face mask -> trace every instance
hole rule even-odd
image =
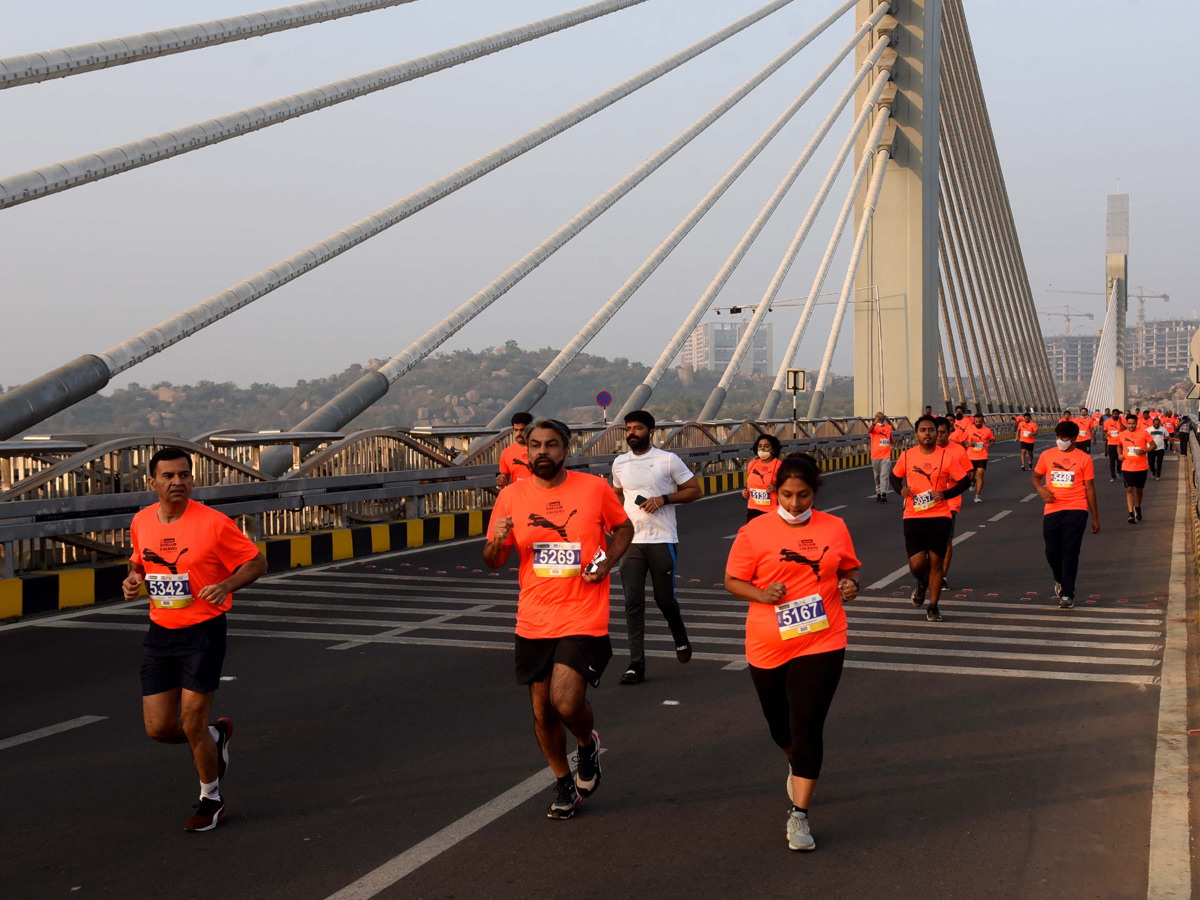
[[[765,461],[771,457],[771,451],[767,450],[761,450],[761,449],[757,451],[757,455],[760,459]]]
[[[1067,451],[1070,447],[1072,442],[1060,439],[1056,439],[1056,445],[1060,451]]]
[[[793,516],[786,511],[781,504],[778,508],[778,514],[787,524],[800,524],[806,522],[810,519],[812,512],[812,507],[797,515]]]
[[[956,421],[958,421],[962,419],[964,414],[960,413],[956,413],[954,417]]]

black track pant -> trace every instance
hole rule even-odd
[[[1151,451],[1149,455],[1149,465],[1151,473],[1157,477],[1161,477],[1162,471],[1162,466],[1165,455],[1165,448]]]
[[[630,652],[630,667],[644,674],[645,666],[644,640],[645,630],[645,583],[648,572],[653,586],[655,601],[667,622],[676,644],[687,643],[687,635],[678,603],[675,597],[676,543],[633,543],[620,560],[621,581],[625,599],[626,622]]]
[[[1077,571],[1082,540],[1089,520],[1089,512],[1081,510],[1065,510],[1043,516],[1043,530],[1046,557],[1053,572],[1054,580],[1061,585],[1062,595],[1070,597],[1075,597]]]
[[[819,777],[823,756],[823,726],[842,673],[845,648],[834,651],[797,657],[777,668],[767,669],[750,666],[750,673],[773,739],[779,747],[792,750],[791,766],[793,775],[814,780]]]
[[[1187,456],[1189,435],[1186,431],[1182,433],[1177,433],[1180,454],[1185,457]]]
[[[1120,445],[1110,444],[1107,447],[1107,453],[1110,471],[1110,478],[1115,479],[1121,470],[1119,453]]]

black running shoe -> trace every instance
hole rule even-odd
[[[880,495],[880,498],[881,502],[887,503],[888,501],[888,496],[885,492],[884,494]]]
[[[574,815],[575,807],[581,803],[582,799],[573,780],[560,780],[556,786],[556,797],[547,810],[547,817],[554,819],[569,819]]]
[[[645,680],[644,672],[631,666],[623,673],[619,681],[623,685],[632,685],[640,683]]]
[[[692,657],[692,647],[689,640],[685,638],[681,641],[677,640],[675,650],[679,663],[688,663]]]
[[[597,789],[601,780],[600,753],[600,739],[598,733],[593,729],[591,736],[591,743],[590,748],[580,748],[575,758],[576,766],[574,782],[579,794],[583,798],[590,797]]]
[[[229,764],[229,746],[233,732],[232,721],[226,717],[222,717],[210,725],[218,731],[219,736],[216,742],[218,774],[219,780],[224,778]]]
[[[1143,518],[1141,508],[1140,506],[1136,506],[1135,511],[1136,521],[1141,522]]]
[[[1059,599],[1059,609],[1070,609],[1074,608],[1074,604],[1073,599],[1069,596],[1061,596]]]
[[[1136,524],[1136,520],[1137,521],[1133,512],[1128,513],[1128,524]]]
[[[916,586],[913,590],[910,599],[913,605],[918,608],[924,605],[927,587],[924,583],[918,582]]]
[[[941,622],[943,619],[937,604],[932,604],[926,611],[927,620],[933,622]]]
[[[226,819],[225,801],[208,798],[204,798],[192,807],[198,811],[185,821],[184,831],[189,832],[201,832],[214,829]]]

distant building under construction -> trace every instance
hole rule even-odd
[[[1126,331],[1126,351],[1130,369],[1149,367],[1163,369],[1181,377],[1186,376],[1190,359],[1190,342],[1200,325],[1200,321],[1193,319],[1166,319],[1146,321],[1144,338],[1141,326],[1129,325]],[[1073,383],[1090,381],[1100,339],[1098,334],[1087,335],[1073,334],[1046,336],[1044,342],[1053,376],[1059,383]]]
[[[678,356],[678,365],[689,365],[697,370],[724,371],[748,326],[745,321],[707,322],[698,326],[689,337]],[[771,323],[766,323],[754,336],[752,347],[742,365],[742,371],[757,374],[774,374],[773,359],[773,329]]]

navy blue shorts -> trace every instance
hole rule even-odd
[[[222,667],[226,651],[226,616],[222,614],[197,624],[180,629],[169,629],[151,621],[145,640],[140,672],[143,697],[180,688],[199,693],[214,692],[219,686]]]

